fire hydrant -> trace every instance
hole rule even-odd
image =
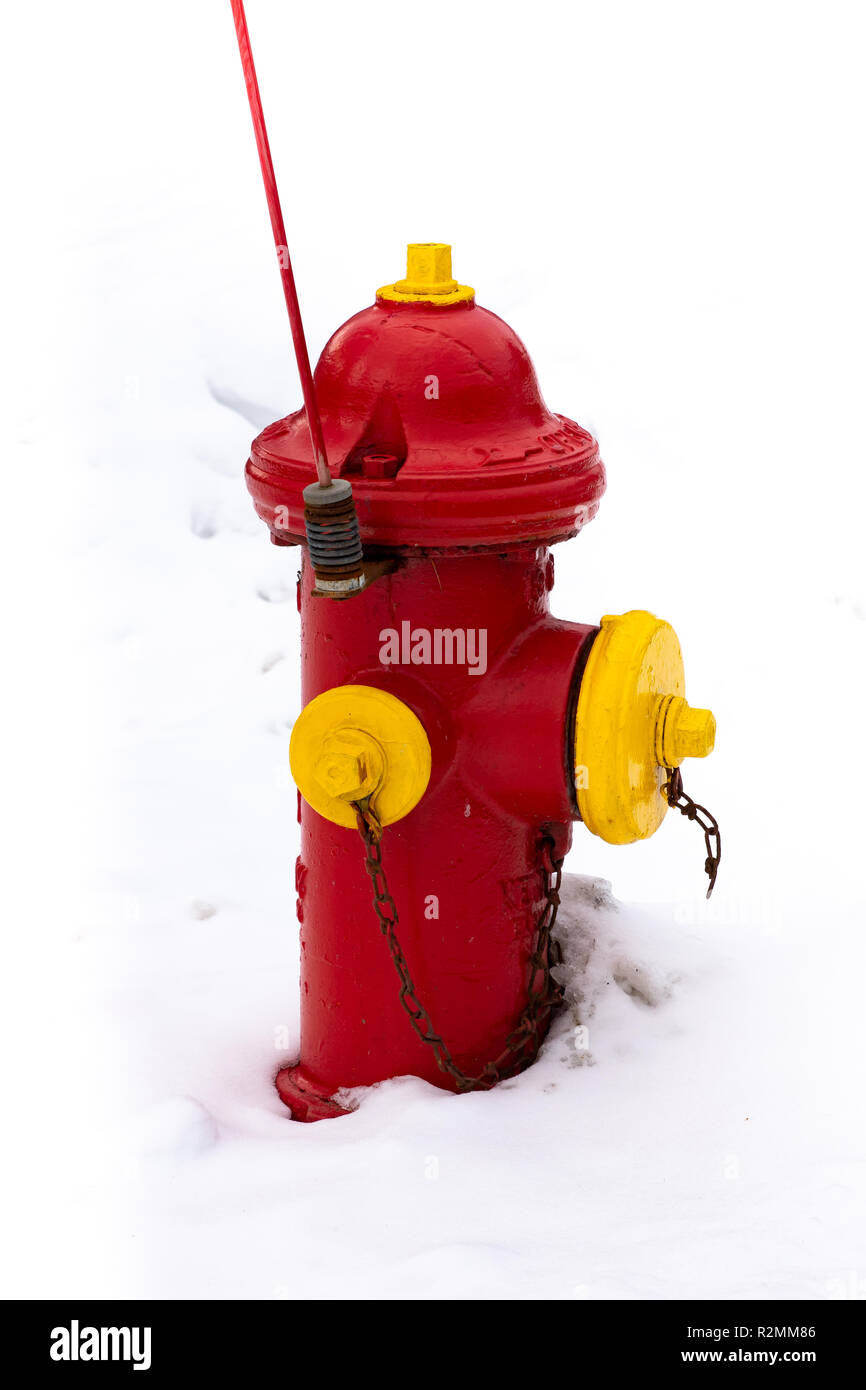
[[[409,1073],[456,1092],[489,1087],[534,1061],[560,997],[554,924],[562,864],[576,819],[607,842],[625,844],[654,834],[671,804],[683,808],[680,763],[713,750],[713,714],[687,705],[680,645],[670,625],[641,610],[581,625],[550,616],[554,543],[573,537],[596,513],[606,480],[595,439],[544,404],[528,353],[514,332],[452,277],[450,246],[410,245],[406,278],[377,291],[376,300],[336,331],[319,359],[314,382],[336,488],[332,504],[338,536],[341,486],[352,485],[364,560],[346,553],[346,571],[358,576],[351,598],[338,601],[310,560],[323,527],[310,529],[313,461],[304,410],[268,427],[254,442],[247,468],[248,487],[276,545],[303,544],[299,584],[303,709],[290,738],[302,839],[295,877],[301,942],[301,1040],[299,1060],[276,1077],[279,1093],[295,1118],[307,1121],[346,1113],[334,1093]]]

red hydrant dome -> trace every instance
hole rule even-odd
[[[576,423],[547,409],[524,343],[499,317],[464,296],[446,304],[412,296],[390,299],[381,291],[376,303],[352,317],[329,339],[314,374],[331,471],[351,479],[364,542],[402,549],[444,549],[559,540],[573,534],[594,515],[604,488],[604,472],[595,440]],[[268,427],[254,442],[246,476],[258,510],[279,541],[304,536],[301,490],[315,475],[304,410]]]

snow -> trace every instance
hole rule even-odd
[[[4,776],[9,807],[3,1016],[7,1295],[295,1298],[830,1298],[866,1296],[861,729],[866,637],[863,541],[864,199],[852,168],[864,102],[847,4],[809,12],[781,5],[533,6],[532,22],[502,6],[441,4],[442,25],[468,60],[446,95],[437,65],[380,61],[389,44],[417,54],[428,20],[391,4],[297,8],[250,0],[249,17],[312,351],[399,269],[406,240],[450,238],[458,274],[528,342],[548,401],[598,433],[610,489],[586,533],[556,551],[555,612],[582,622],[639,605],[669,618],[684,643],[690,698],[714,708],[720,732],[714,757],[686,770],[686,788],[720,819],[725,853],[714,899],[704,902],[700,832],[677,816],[648,844],[616,850],[576,829],[561,917],[570,1002],[535,1068],[489,1094],[453,1097],[408,1077],[366,1091],[350,1118],[309,1126],[289,1123],[270,1078],[297,1045],[297,946],[291,882],[297,830],[286,748],[299,705],[295,553],[270,547],[241,481],[252,435],[299,403],[228,7],[160,2],[142,8],[93,4],[86,38],[69,7],[48,3],[10,21],[21,63],[4,90],[13,141],[9,208],[3,552],[8,610]]]

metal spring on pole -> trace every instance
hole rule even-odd
[[[303,489],[305,528],[310,558],[316,577],[316,593],[337,597],[347,597],[363,589],[365,581],[361,535],[350,482],[345,479],[334,479],[328,488],[314,482]]]

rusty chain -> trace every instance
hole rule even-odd
[[[563,859],[554,858],[555,843],[549,835],[542,838],[542,869],[546,880],[544,909],[537,929],[535,948],[529,962],[529,998],[519,1021],[508,1037],[501,1053],[476,1076],[469,1076],[458,1067],[445,1041],[435,1030],[430,1015],[418,998],[408,966],[397,936],[398,913],[385,876],[381,852],[382,827],[371,810],[368,798],[353,804],[361,837],[365,846],[365,867],[372,884],[374,909],[400,981],[400,1001],[417,1036],[433,1050],[439,1068],[453,1080],[459,1093],[490,1089],[500,1081],[517,1074],[533,1062],[541,1044],[540,1030],[563,999],[563,987],[552,977],[551,968],[561,962],[561,949],[551,935],[559,906]]]
[[[679,810],[690,821],[695,821],[703,831],[707,855],[704,866],[709,882],[706,895],[707,899],[711,896],[716,880],[721,857],[721,837],[718,823],[713,815],[704,807],[696,803],[684,792],[680,768],[666,768],[669,775],[662,789],[670,808]]]
[[[500,1081],[519,1073],[535,1059],[541,1043],[540,1030],[563,999],[563,988],[553,977],[550,969],[561,962],[561,948],[552,935],[560,902],[563,859],[554,857],[555,842],[549,835],[541,838],[542,868],[546,881],[545,904],[536,932],[535,947],[529,963],[529,997],[521,1017],[508,1037],[501,1053],[476,1076],[469,1076],[458,1067],[444,1039],[435,1030],[430,1015],[419,999],[397,935],[399,915],[385,875],[381,846],[383,829],[366,799],[353,803],[359,831],[365,850],[365,867],[372,884],[374,909],[400,981],[400,1001],[419,1040],[432,1048],[439,1068],[453,1079],[458,1093],[490,1089]],[[714,889],[721,857],[721,836],[717,821],[706,808],[696,803],[684,792],[680,768],[667,768],[669,776],[662,789],[669,807],[678,810],[703,830],[707,855],[704,867],[709,879],[707,899]]]

